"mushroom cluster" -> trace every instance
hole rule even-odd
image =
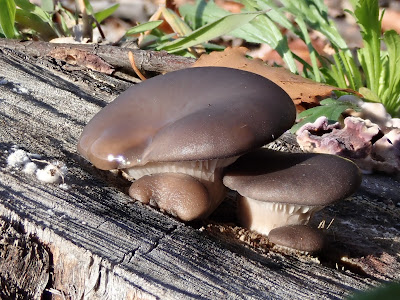
[[[305,157],[298,158],[287,154],[269,152],[265,156],[253,151],[276,139],[293,125],[296,114],[295,107],[290,97],[278,86],[266,78],[250,72],[222,67],[201,67],[181,70],[152,78],[131,87],[93,117],[84,129],[79,140],[78,151],[96,167],[105,170],[119,169],[133,182],[129,191],[130,197],[158,208],[184,221],[205,218],[216,209],[226,196],[226,186],[243,193],[237,182],[239,172],[248,170],[243,164],[250,158],[249,166],[264,166],[264,172],[274,172],[278,169],[285,170],[290,165],[298,164],[300,169],[303,161],[309,162]],[[305,165],[304,176],[293,173],[288,178],[280,177],[281,185],[276,185],[276,191],[269,196],[275,199],[277,210],[297,210],[299,217],[274,216],[267,209],[264,216],[258,216],[253,218],[275,219],[284,218],[290,220],[288,224],[305,224],[315,210],[342,196],[347,196],[349,192],[336,195],[333,200],[317,200],[315,195],[311,197],[305,188],[293,192],[288,184],[298,181],[301,176],[316,177]],[[254,186],[243,181],[242,185],[266,195],[271,193],[271,180]],[[244,221],[244,225],[263,233],[286,224],[282,221],[276,221],[265,230]],[[350,172],[358,179],[359,174],[352,163],[340,158],[333,158],[337,164],[348,164]],[[321,158],[319,169],[327,171],[333,166]],[[357,180],[352,179],[350,185],[354,189]],[[289,208],[280,208],[280,203],[285,203]],[[282,196],[288,193],[293,194],[292,198]],[[305,210],[304,205],[314,206]],[[296,195],[303,200],[296,199]]]
[[[361,177],[358,167],[351,161],[334,155],[310,153],[295,153],[281,152],[263,148],[243,155],[233,164],[227,168],[223,181],[226,186],[239,193],[238,214],[242,225],[269,237],[272,242],[303,251],[312,252],[320,250],[323,244],[322,237],[311,228],[306,226],[313,214],[326,206],[351,195],[359,186],[361,182]]]

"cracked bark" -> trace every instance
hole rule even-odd
[[[234,221],[232,209],[224,205],[213,217],[213,222],[221,222],[217,230],[199,230],[202,224],[183,224],[153,209],[131,201],[126,192],[130,183],[116,175],[95,169],[77,154],[76,144],[83,127],[93,115],[129,86],[126,82],[88,70],[67,69],[52,59],[34,57],[0,46],[0,206],[0,216],[20,224],[24,231],[36,237],[48,250],[53,268],[47,291],[57,299],[65,297],[73,299],[262,299],[330,299],[344,298],[356,290],[362,290],[377,284],[379,280],[399,279],[397,255],[400,246],[398,241],[399,207],[398,183],[391,178],[368,177],[359,194],[320,213],[315,221],[337,219],[328,233],[333,239],[331,248],[348,251],[328,253],[324,263],[318,263],[316,258],[286,255],[260,247],[260,240],[252,242],[250,247],[225,233]],[[16,145],[27,151],[41,155],[41,159],[63,161],[69,169],[66,178],[67,190],[55,185],[41,183],[34,177],[7,166],[6,161],[10,149]],[[346,254],[351,263],[365,268],[361,273],[349,268],[342,272],[336,269],[334,263],[339,262],[342,254]],[[395,207],[390,211],[382,206],[390,198]]]
[[[1,218],[0,219],[0,299],[40,299],[49,279],[49,255],[44,246],[39,243],[36,239],[31,237],[18,227],[18,224],[12,224]]]

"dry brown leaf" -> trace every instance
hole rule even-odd
[[[344,89],[316,82],[298,75],[292,73],[288,70],[281,67],[272,67],[267,65],[260,59],[249,59],[245,56],[248,49],[244,47],[237,47],[235,48],[228,48],[221,52],[213,52],[207,55],[203,55],[191,66],[195,67],[216,66],[227,67],[244,70],[258,74],[271,80],[285,90],[292,99],[298,112],[302,111],[311,107],[317,106],[321,100],[330,97],[332,91],[337,90],[353,93],[357,93],[350,89]]]
[[[70,64],[74,65],[83,66],[90,69],[100,72],[108,74],[112,74],[115,70],[113,66],[108,63],[98,56],[89,52],[81,50],[76,49],[66,48],[61,47],[53,50],[48,53],[48,55],[56,59],[63,60]]]
[[[397,11],[393,9],[388,8],[387,10],[386,8],[382,19],[382,30],[385,31],[390,30],[394,30],[398,32],[400,35],[400,22],[398,21],[400,17],[400,11]]]

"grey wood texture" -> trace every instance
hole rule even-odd
[[[19,228],[18,224],[11,224],[5,220],[0,220],[0,299],[40,299],[49,280],[49,255],[46,249],[37,239],[28,236]]]
[[[220,237],[205,230],[199,230],[199,224],[184,224],[155,210],[137,203],[131,203],[126,191],[129,184],[119,176],[95,169],[77,153],[76,146],[81,130],[93,115],[130,85],[126,83],[91,71],[67,71],[52,60],[42,58],[36,59],[5,48],[0,49],[0,217],[20,223],[27,233],[38,238],[49,251],[51,268],[48,287],[44,293],[50,293],[57,299],[341,299],[358,290],[363,290],[379,283],[378,276],[373,276],[364,271],[355,273],[348,269],[344,271],[329,265],[272,251],[264,251],[244,245],[237,240]],[[42,183],[32,176],[7,166],[6,160],[11,148],[15,146],[40,155],[42,160],[59,160],[66,164],[68,171],[65,181],[70,189],[62,189],[59,185]],[[349,201],[344,202],[354,213],[347,212],[351,220],[369,216],[359,216],[362,204],[354,204]],[[332,216],[338,215],[339,206],[335,206],[320,216],[329,222]],[[388,222],[400,221],[398,215],[392,214]],[[392,277],[383,274],[380,279],[400,278],[392,273]],[[334,240],[340,247],[348,241],[341,242],[340,238]],[[380,228],[375,235],[383,233],[386,228]],[[362,192],[358,197],[365,197]]]

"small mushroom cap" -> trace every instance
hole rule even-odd
[[[204,160],[236,156],[261,146],[277,138],[295,122],[295,107],[289,96],[279,87],[268,79],[253,73],[224,67],[202,67],[185,69],[152,78],[130,88],[97,114],[93,118],[84,129],[78,145],[78,151],[100,169],[126,168],[151,162],[193,160]]]
[[[207,190],[204,185],[195,178],[186,174],[178,173],[161,173],[157,174],[144,176],[132,183],[128,194],[133,198],[138,200],[143,203],[158,207],[162,210],[179,218],[184,221],[189,221],[194,219],[201,218],[211,213],[212,204],[209,196]]]
[[[311,253],[319,251],[323,248],[324,244],[324,237],[322,233],[318,230],[305,225],[290,225],[276,228],[270,231],[268,237],[271,242],[278,245],[302,251],[310,252]]]
[[[238,159],[235,163],[228,167],[223,179],[224,186],[237,191],[242,196],[261,201],[312,206],[324,206],[349,196],[356,191],[361,182],[361,174],[357,166],[349,160],[334,155],[310,153],[291,153],[275,151],[263,148],[246,154]]]

